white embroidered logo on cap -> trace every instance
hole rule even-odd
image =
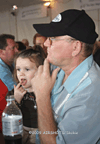
[[[52,21],[53,22],[60,22],[62,18],[61,15],[62,14],[58,14]]]

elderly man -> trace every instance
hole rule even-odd
[[[47,144],[95,144],[99,143],[100,133],[100,73],[100,69],[97,64],[93,60],[92,52],[93,50],[93,46],[98,36],[95,30],[95,25],[92,19],[86,14],[84,10],[79,10],[71,9],[65,11],[61,13],[48,24],[35,24],[33,25],[37,32],[44,36],[48,37],[44,44],[48,47],[48,54],[47,58],[44,63],[44,66],[40,66],[35,76],[32,80],[32,84],[36,97],[37,106],[38,114],[38,134],[36,137],[36,143]],[[50,75],[49,66],[49,62],[57,66],[57,67]]]
[[[1,88],[0,93],[0,131],[1,129],[1,115],[6,103],[5,98],[7,91],[11,91],[14,87],[14,84],[16,84],[14,81],[12,74],[13,72],[13,62],[15,55],[18,51],[16,47],[16,44],[14,40],[14,36],[13,35],[3,34],[1,35],[0,36],[0,84]]]

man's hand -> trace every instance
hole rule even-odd
[[[57,74],[59,70],[59,68],[55,69],[52,74],[53,75],[50,75],[49,64],[48,60],[46,59],[45,58],[44,64],[43,66],[39,66],[39,67],[33,79],[31,80],[32,86],[34,90],[36,96],[36,100],[41,99],[41,95],[42,97],[42,98],[47,96],[50,95],[50,94],[55,82]]]
[[[19,83],[16,87],[14,84],[14,97],[18,103],[20,103],[22,99],[26,92],[22,86],[21,88],[21,83]]]
[[[38,70],[35,75],[31,82],[32,84],[32,86],[36,96],[37,107],[38,113],[38,130],[42,133],[38,136],[40,137],[41,144],[56,144],[56,136],[58,135],[52,134],[48,134],[48,137],[45,133],[44,135],[44,132],[49,131],[55,131],[53,132],[57,131],[57,127],[53,116],[51,104],[50,98],[50,94],[55,82],[57,74],[59,70],[59,68],[55,69],[52,73],[52,75],[50,75],[49,64],[48,60],[46,59],[45,58],[44,65],[39,67]]]

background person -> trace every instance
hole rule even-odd
[[[96,63],[100,66],[100,41],[96,41],[94,47],[93,53],[93,57]]]
[[[27,47],[29,47],[29,43],[28,39],[22,39],[22,43]]]
[[[48,37],[45,37],[41,35],[38,33],[36,33],[33,38],[33,44],[36,45],[40,45],[43,49],[47,57],[47,48],[48,47],[44,46],[44,43],[47,38]]]
[[[98,65],[93,60],[93,56],[92,56],[94,44],[98,36],[95,30],[95,25],[92,19],[86,14],[84,10],[69,9],[57,15],[57,17],[53,19],[51,23],[47,24],[35,24],[33,25],[37,32],[44,36],[48,37],[44,44],[48,48],[48,52],[47,59],[45,59],[44,66],[40,66],[35,76],[32,80],[32,84],[36,97],[37,106],[38,114],[38,127],[42,134],[36,136],[36,143],[39,143],[46,144],[90,144],[100,143],[99,139],[100,137],[100,103],[100,69]],[[51,76],[49,68],[49,62],[59,67],[52,72]]]
[[[16,46],[18,50],[18,52],[20,52],[24,50],[26,50],[26,46],[20,41],[16,41]]]
[[[2,81],[7,87],[9,91],[13,89],[13,86],[15,83],[13,78],[12,75],[14,68],[13,64],[15,55],[19,52],[18,51],[16,47],[16,44],[14,40],[15,37],[11,35],[3,34],[1,35],[0,36],[0,78]]]
[[[15,40],[14,42],[15,37],[13,35],[5,34],[1,34],[0,37],[0,84],[1,88],[0,93],[0,131],[2,131],[1,120],[1,116],[4,109],[6,105],[6,102],[5,97],[8,91],[12,90],[14,88],[14,84],[16,84],[16,83],[13,78],[12,74],[14,69],[13,64],[14,58],[16,54],[17,52],[18,54],[18,49],[17,51]]]
[[[23,39],[22,42],[26,47],[26,49],[29,49],[33,47],[31,46],[29,46],[29,41],[27,39]]]
[[[46,55],[43,49],[40,45],[36,45],[31,48],[33,49],[40,52],[40,54],[43,58],[44,60],[46,57]]]

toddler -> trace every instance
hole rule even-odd
[[[17,85],[16,87],[14,84],[14,95],[16,102],[16,103],[20,109],[22,113],[23,117],[23,144],[34,144],[35,142],[35,135],[37,128],[37,113],[35,97],[33,89],[31,84],[31,80],[34,76],[37,70],[39,65],[42,65],[44,60],[43,58],[38,51],[31,49],[27,49],[18,54],[15,59],[15,64],[14,77],[18,84]]]

